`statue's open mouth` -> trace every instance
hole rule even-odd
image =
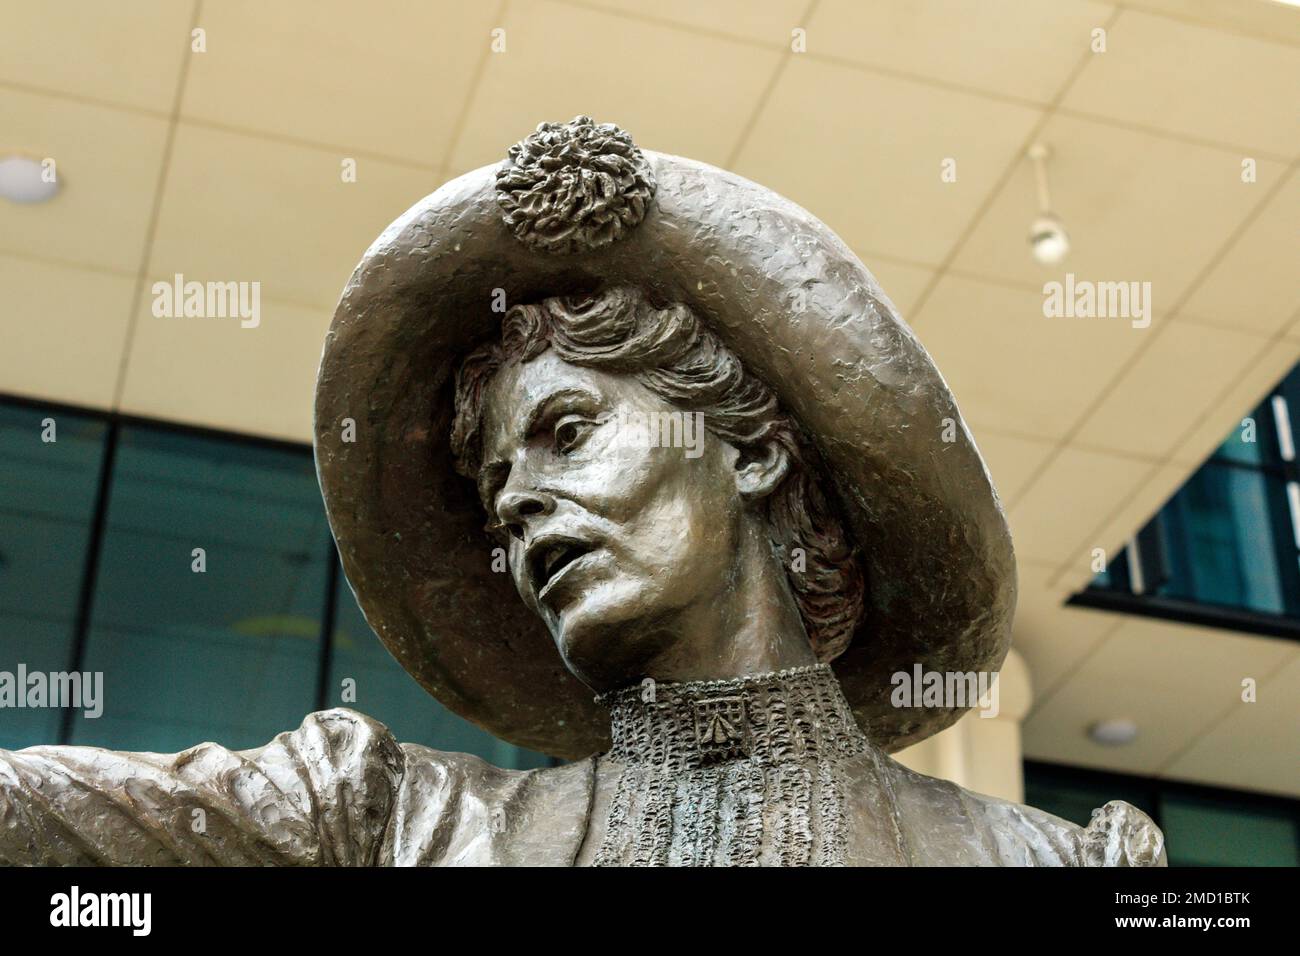
[[[529,571],[534,590],[540,600],[560,578],[563,572],[575,562],[596,549],[593,544],[572,538],[556,536],[546,536],[537,540],[529,547],[527,557]]]

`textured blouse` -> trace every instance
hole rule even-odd
[[[704,859],[698,834],[687,845],[674,833],[673,818],[653,817],[653,800],[644,804],[662,838],[648,832],[626,803],[628,786],[645,782],[635,760],[617,752],[552,768],[510,772],[471,756],[398,743],[383,724],[348,709],[310,714],[300,727],[255,750],[233,751],[208,742],[177,754],[123,753],[84,747],[52,746],[0,753],[0,863],[15,865],[541,865],[564,866],[580,862],[713,862],[712,853],[745,851],[743,840],[716,836]],[[820,846],[795,861],[882,865],[987,865],[1112,866],[1165,864],[1163,837],[1146,815],[1119,800],[1105,805],[1085,829],[1028,807],[977,794],[909,771],[870,745],[835,755],[837,831],[818,825]],[[765,829],[762,806],[748,863],[785,862],[781,854],[802,845],[780,829],[792,830],[790,801],[773,800],[774,826]],[[704,731],[712,745],[723,746],[727,730],[705,715]],[[704,769],[706,781],[727,776],[725,761]],[[832,806],[815,785],[808,795],[822,807]],[[594,806],[601,792],[614,794],[605,807]],[[637,859],[642,850],[658,858]],[[810,780],[829,779],[819,770]]]

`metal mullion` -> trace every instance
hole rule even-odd
[[[92,510],[89,539],[86,548],[69,664],[69,673],[79,673],[83,668],[100,565],[119,436],[119,423],[110,417],[107,422],[94,506]],[[59,743],[70,744],[76,711],[70,707],[62,711],[59,736]]]
[[[316,692],[316,710],[323,710],[329,707],[329,689],[331,678],[333,647],[332,638],[335,627],[340,558],[333,537],[329,535],[327,545],[327,564],[324,608],[322,614],[320,632],[320,647],[318,661],[318,676]]]

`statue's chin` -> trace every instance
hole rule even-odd
[[[640,630],[633,621],[603,621],[596,615],[587,616],[579,612],[570,616],[566,614],[555,636],[558,648],[568,670],[595,692],[600,693],[621,688],[640,681],[646,673],[649,662],[655,657],[654,642],[636,638]]]
[[[609,628],[595,628],[562,626],[556,642],[568,670],[594,691],[599,693],[620,688],[640,679],[640,669],[628,657],[626,647],[619,644],[617,635]]]
[[[621,573],[601,575],[562,597],[555,608],[548,608],[545,617],[555,643],[568,669],[596,692],[614,690],[640,681],[648,672],[648,668],[676,643],[678,631],[673,625],[679,610],[662,588],[635,575]]]

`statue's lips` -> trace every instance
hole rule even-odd
[[[563,579],[567,577],[574,566],[580,564],[597,549],[594,544],[575,538],[559,535],[547,535],[536,540],[529,546],[526,557],[530,579],[539,602]]]
[[[545,600],[548,594],[574,573],[575,568],[579,570],[592,564],[596,556],[596,552],[589,552],[575,559],[568,563],[550,578],[538,595],[539,602]]]

